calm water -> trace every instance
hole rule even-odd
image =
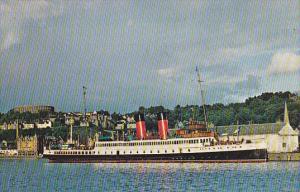
[[[48,164],[46,160],[0,160],[0,191],[258,191],[300,191],[300,162],[273,162],[257,164]]]

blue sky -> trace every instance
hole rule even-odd
[[[206,99],[207,103],[220,103],[241,102],[247,97],[257,95],[267,91],[300,91],[300,50],[299,1],[273,1],[268,1],[0,1],[0,111],[5,112],[17,105],[38,104],[54,105],[58,111],[83,111],[82,85],[87,86],[87,106],[89,111],[104,109],[113,112],[132,112],[142,105],[146,107],[160,105],[171,108],[177,105],[200,104],[200,96],[196,78],[195,67],[199,66],[205,85]]]

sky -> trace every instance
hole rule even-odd
[[[199,67],[205,93],[205,100],[207,104],[220,103],[243,102],[246,98],[266,92],[285,91],[300,92],[300,12],[300,5],[298,0],[262,1],[168,1],[46,1],[0,1],[0,112],[6,112],[17,105],[52,105],[59,111],[84,111],[82,86],[87,86],[87,110],[91,111],[104,109],[113,112],[131,112],[137,110],[139,106],[147,107],[161,105],[171,109],[178,105],[201,105],[200,93],[195,68]]]

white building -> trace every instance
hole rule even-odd
[[[237,136],[229,136],[230,141],[231,140],[238,140],[236,139],[242,140],[240,139],[255,141],[259,142],[264,139],[267,144],[267,149],[269,153],[294,152],[298,150],[299,150],[299,132],[297,129],[295,130],[290,126],[287,107],[286,103],[285,102],[284,121],[284,126],[276,133],[255,134],[239,135],[238,139]],[[223,136],[219,138],[224,141],[228,140],[228,136]]]
[[[34,128],[34,124],[27,123],[23,123],[23,129],[33,129]]]
[[[39,129],[47,128],[51,128],[52,126],[52,122],[49,120],[47,120],[42,123],[36,123],[36,127]]]

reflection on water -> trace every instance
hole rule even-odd
[[[154,163],[142,164],[144,163],[128,164],[125,163],[117,164],[50,164],[44,160],[0,160],[0,191],[82,191],[84,190],[95,191],[194,191],[255,191],[258,189],[265,191],[300,191],[300,162],[276,162],[260,163],[230,164],[208,164],[186,163],[174,163],[170,164],[164,163]]]

